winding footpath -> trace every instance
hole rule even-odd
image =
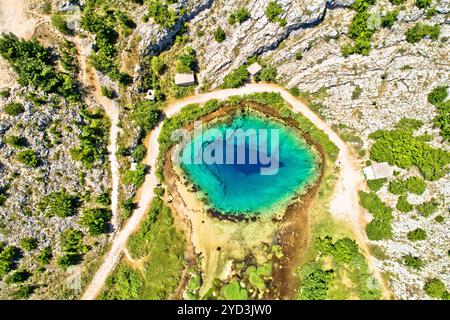
[[[357,194],[365,185],[359,165],[348,145],[333,130],[302,102],[297,99],[284,89],[278,86],[270,84],[247,84],[246,86],[236,89],[221,90],[192,96],[185,99],[176,101],[170,104],[165,111],[166,117],[173,117],[185,106],[193,103],[202,104],[212,99],[225,100],[231,96],[265,92],[272,92],[279,93],[285,101],[291,105],[294,112],[299,112],[307,118],[318,128],[324,131],[332,142],[339,148],[337,163],[340,170],[340,175],[336,184],[330,209],[333,215],[338,219],[344,220],[350,224],[368,260],[370,268],[380,283],[384,298],[388,296],[388,291],[378,270],[373,266],[368,249],[367,242],[363,229],[364,222]],[[146,214],[149,205],[154,195],[153,190],[158,181],[155,175],[155,169],[159,149],[158,138],[162,125],[161,121],[148,136],[148,147],[145,162],[151,169],[142,186],[137,208],[131,217],[117,234],[113,242],[110,250],[105,257],[102,264],[94,276],[92,281],[84,293],[81,299],[95,299],[100,292],[107,278],[121,258],[129,237],[139,226]]]

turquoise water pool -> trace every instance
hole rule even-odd
[[[183,148],[181,154],[181,167],[191,182],[198,187],[211,207],[223,214],[234,215],[256,215],[268,212],[275,208],[288,204],[292,198],[314,180],[316,176],[318,157],[294,129],[286,126],[274,120],[255,114],[237,114],[229,122],[212,124],[193,137]]]

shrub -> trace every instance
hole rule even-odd
[[[132,300],[139,299],[139,294],[142,289],[143,280],[140,274],[127,265],[120,265],[117,270],[107,281],[108,290],[102,294],[100,298],[105,300],[109,299]]]
[[[83,243],[83,239],[84,235],[80,230],[72,229],[66,229],[61,235],[60,239],[61,245],[61,251],[64,254],[57,259],[57,263],[60,268],[65,269],[70,266],[79,263],[83,254],[87,251],[87,247]]]
[[[35,39],[31,40],[21,40],[12,34],[5,34],[0,37],[0,53],[11,65],[14,70],[18,75],[18,81],[21,86],[31,85],[36,86],[43,91],[47,93],[56,93],[64,97],[71,102],[78,102],[81,98],[80,91],[76,83],[75,79],[64,73],[59,72],[54,65],[54,59],[49,50],[40,45]]]
[[[124,219],[125,219],[131,216],[132,212],[137,206],[137,204],[135,203],[133,198],[129,198],[127,199],[121,203],[122,215]]]
[[[164,28],[168,28],[172,29],[177,23],[179,18],[177,13],[172,9],[167,6],[167,4],[163,4],[160,0],[150,0],[148,7],[148,13],[151,18],[159,25]]]
[[[392,237],[392,233],[391,222],[393,218],[392,215],[392,209],[382,202],[379,198],[375,193],[368,193],[361,191],[359,193],[359,197],[361,205],[366,209],[373,215],[373,219],[366,227],[366,234],[370,240],[377,240],[388,239]]]
[[[237,22],[240,24],[244,22],[250,18],[250,13],[247,8],[243,7],[242,7],[238,9],[229,16],[228,21],[231,25],[235,24]]]
[[[395,126],[396,129],[402,130],[413,133],[416,130],[422,127],[424,123],[420,120],[411,118],[401,118],[397,124]]]
[[[295,52],[295,59],[298,60],[302,60],[303,58],[303,52],[300,50],[299,50]]]
[[[104,113],[99,110],[93,112],[83,109],[81,112],[82,118],[82,122],[77,125],[81,131],[79,138],[80,142],[79,146],[71,149],[70,154],[74,160],[82,162],[83,165],[88,168],[92,168],[95,162],[103,160],[106,154],[106,150],[109,125],[108,121],[104,115]]]
[[[5,138],[5,142],[9,145],[18,148],[23,148],[27,146],[27,139],[23,137],[14,136],[10,136]]]
[[[385,28],[391,28],[393,25],[397,20],[397,17],[399,12],[396,8],[396,10],[388,11],[382,18],[381,22],[381,26]]]
[[[446,141],[450,141],[450,100],[446,100],[448,96],[448,86],[440,86],[433,89],[428,95],[428,101],[436,106],[437,116],[433,119],[433,123],[435,127],[440,129],[440,134]]]
[[[5,203],[7,199],[7,188],[0,188],[0,206],[3,206]]]
[[[221,290],[221,296],[226,300],[248,300],[248,291],[244,288],[241,287],[238,281],[234,280],[229,283],[223,286]]]
[[[122,11],[120,10],[119,10],[115,12],[115,16],[122,27],[132,29],[136,28],[137,25],[136,24],[133,20]]]
[[[406,265],[411,268],[418,270],[422,268],[425,264],[419,257],[416,257],[410,254],[403,256],[403,260]]]
[[[258,80],[266,82],[276,82],[277,72],[276,68],[272,66],[265,66],[260,72],[257,76]]]
[[[435,217],[435,221],[438,223],[440,223],[444,222],[445,219],[444,218],[442,215],[439,215]]]
[[[431,297],[433,298],[442,299],[446,300],[450,298],[449,293],[444,283],[440,280],[436,278],[434,278],[426,281],[424,289],[427,294]]]
[[[425,179],[433,181],[438,179],[444,176],[446,172],[446,167],[450,162],[450,153],[444,150],[439,149],[435,149],[419,138],[413,136],[411,131],[398,129],[388,131],[378,131],[369,135],[368,137],[376,140],[371,149],[370,154],[370,159],[379,162],[387,162],[392,165],[395,165],[402,168],[409,168],[414,165],[418,167]]]
[[[66,35],[72,35],[74,34],[73,30],[68,27],[67,21],[63,15],[58,13],[56,13],[51,16],[51,21],[53,26],[60,32]]]
[[[391,181],[389,184],[388,190],[392,193],[397,195],[401,195],[406,193],[409,192],[420,195],[424,192],[426,188],[426,184],[424,180],[419,177],[415,176],[414,177],[410,177],[405,180],[399,180],[399,179]]]
[[[110,99],[114,99],[116,97],[116,93],[114,89],[106,87],[107,86],[101,86],[101,94],[106,97]]]
[[[222,88],[237,88],[241,86],[246,83],[249,77],[249,74],[245,65],[243,65],[232,71],[227,75],[225,76],[224,81],[222,85]]]
[[[52,9],[52,4],[50,0],[45,0],[42,6],[42,12],[47,15],[51,13]]]
[[[28,237],[20,240],[20,247],[26,251],[30,251],[36,249],[38,246],[38,242],[36,238],[32,237]]]
[[[431,2],[431,0],[416,0],[415,3],[415,4],[417,7],[422,9],[430,6]]]
[[[13,246],[9,246],[5,248],[4,248],[0,246],[0,279],[14,269],[15,265],[15,261],[19,258],[20,254],[20,250],[17,248]]]
[[[107,207],[111,205],[111,201],[110,194],[109,192],[105,192],[100,194],[95,198],[95,200],[96,202],[101,205],[105,207]]]
[[[130,170],[126,171],[123,175],[123,183],[126,185],[134,185],[135,187],[139,187],[144,181],[147,169],[147,167],[143,164],[137,164],[136,169],[134,170]]]
[[[161,115],[161,110],[158,104],[151,101],[144,101],[138,103],[133,111],[132,115],[132,119],[141,127],[147,132],[151,131],[155,127],[159,120]]]
[[[36,288],[35,286],[27,284],[25,284],[20,286],[14,291],[13,296],[13,298],[17,300],[23,299],[27,299],[31,294],[33,294]]]
[[[5,113],[11,116],[16,116],[24,112],[25,110],[22,104],[20,103],[10,103],[6,105],[5,104],[4,111]]]
[[[217,27],[214,33],[214,37],[215,41],[219,43],[223,42],[226,38],[226,35],[224,31],[221,27]]]
[[[406,196],[405,195],[401,195],[398,199],[398,201],[396,207],[399,211],[405,213],[409,212],[413,210],[413,206],[409,203]]]
[[[418,23],[416,23],[416,24],[405,32],[406,40],[407,42],[411,43],[415,43],[419,42],[422,38],[428,37],[433,40],[437,40],[440,34],[440,29],[439,25],[435,25],[435,26]]]
[[[271,2],[269,2],[266,8],[265,13],[266,16],[270,22],[277,22],[281,19],[279,17],[283,12],[283,8],[277,2],[273,1]]]
[[[162,197],[164,195],[165,189],[162,187],[155,187],[154,190],[154,194],[157,196]]]
[[[379,179],[367,180],[367,184],[370,190],[375,192],[381,189],[385,182],[386,184],[387,180],[386,178],[381,178]]]
[[[51,247],[46,247],[42,249],[37,257],[37,261],[43,266],[49,264],[53,256]]]
[[[327,296],[331,280],[334,278],[334,270],[330,269],[324,271],[317,263],[312,263],[302,268],[302,269],[299,273],[301,285],[298,295],[299,300],[323,300],[327,298]]]
[[[293,96],[298,97],[300,94],[300,89],[297,87],[292,87],[289,91]]]
[[[356,256],[358,253],[359,255],[359,249],[357,243],[353,240],[347,237],[346,237],[336,241],[333,246],[333,249],[332,254],[335,259],[337,262],[348,263],[352,261]]]
[[[34,150],[28,149],[27,149],[17,153],[16,158],[19,162],[25,164],[25,165],[33,168],[37,167],[39,163],[39,159],[37,155]]]
[[[417,206],[417,210],[422,216],[427,217],[431,215],[437,211],[438,207],[438,202],[434,199],[431,200],[431,201],[420,204]]]
[[[421,229],[422,228],[418,228],[408,232],[407,237],[410,241],[421,241],[426,239],[426,234],[425,230]]]
[[[352,54],[361,54],[366,55],[370,52],[371,46],[371,40],[374,30],[369,28],[368,21],[371,17],[368,10],[370,5],[373,5],[375,1],[371,0],[367,1],[363,0],[356,0],[351,6],[352,9],[356,10],[356,13],[353,18],[349,27],[348,36],[355,41],[353,45],[344,45],[341,50],[344,57],[348,56]]]
[[[47,215],[51,217],[56,216],[63,218],[71,216],[76,213],[77,202],[77,198],[73,196],[68,193],[64,189],[58,192],[54,192],[44,197],[39,204],[39,208],[43,211],[45,211]]]
[[[5,98],[5,99],[10,97],[10,89],[8,88],[4,88],[0,90],[0,97]]]
[[[175,62],[176,70],[177,72],[186,73],[190,72],[196,69],[197,67],[196,54],[195,50],[191,47],[187,46],[184,50],[178,57],[176,63]]]
[[[144,159],[146,155],[146,149],[144,145],[143,144],[139,144],[135,149],[132,154],[132,156],[135,162],[138,163],[142,162]]]
[[[448,93],[448,86],[439,86],[435,88],[428,94],[427,98],[428,102],[434,105],[436,105],[442,103],[447,99]]]
[[[26,270],[16,270],[18,271],[14,271],[6,280],[6,283],[10,283],[8,284],[14,283],[18,283],[26,281],[31,275],[31,273]]]
[[[91,209],[86,209],[80,219],[80,224],[88,229],[90,235],[98,235],[104,233],[108,231],[108,227],[111,219],[111,213],[108,209],[104,208],[95,208]]]

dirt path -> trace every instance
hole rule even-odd
[[[292,107],[295,112],[300,112],[316,126],[327,134],[330,139],[340,149],[337,164],[340,169],[340,177],[337,181],[331,206],[331,212],[337,218],[349,222],[354,231],[358,241],[367,257],[370,267],[381,284],[383,296],[388,297],[388,291],[380,274],[373,264],[368,250],[367,241],[362,228],[361,210],[358,199],[357,192],[363,187],[363,178],[357,161],[353,156],[351,151],[345,142],[323,121],[303,103],[282,88],[272,84],[249,84],[241,88],[216,91],[192,96],[182,100],[175,101],[169,105],[165,112],[167,117],[171,117],[175,115],[185,106],[191,103],[203,103],[212,99],[224,100],[231,96],[263,92],[278,92]],[[114,240],[110,251],[105,257],[103,263],[95,275],[92,282],[83,295],[81,299],[95,299],[101,290],[106,279],[118,262],[131,233],[136,230],[145,216],[148,205],[154,196],[153,189],[156,185],[155,166],[158,155],[159,145],[157,139],[161,130],[161,122],[149,135],[147,156],[145,163],[151,167],[150,173],[146,177],[143,185],[140,189],[141,191],[137,209]]]
[[[35,18],[32,18],[26,15],[27,8],[27,4],[25,0],[0,0],[0,32],[13,32],[16,36],[25,38],[26,39],[30,39],[34,34],[35,28],[38,22]]]
[[[110,121],[110,126],[108,149],[108,155],[110,166],[112,182],[111,199],[112,220],[111,221],[112,227],[114,234],[118,231],[119,227],[118,205],[119,185],[119,166],[116,155],[117,147],[117,141],[120,130],[119,125],[119,119],[120,111],[116,102],[107,98],[101,94],[101,90],[100,81],[96,72],[88,65],[87,60],[90,42],[89,40],[77,37],[70,38],[75,44],[79,53],[80,75],[80,80],[83,85],[88,86],[90,92],[95,100],[105,111]]]

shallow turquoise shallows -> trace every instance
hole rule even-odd
[[[234,215],[256,215],[271,212],[283,205],[287,205],[289,201],[315,179],[318,159],[316,155],[294,130],[274,120],[253,114],[240,114],[234,116],[231,122],[215,124],[204,130],[193,138],[183,149],[181,153],[181,166],[190,181],[199,188],[206,198],[211,207],[223,214]],[[248,137],[240,140],[230,135],[237,129],[243,129]],[[213,158],[205,161],[207,154]]]

